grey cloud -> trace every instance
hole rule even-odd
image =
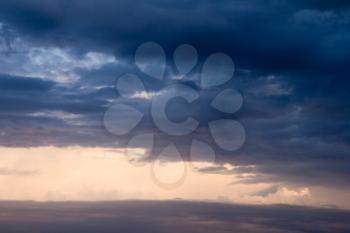
[[[209,232],[236,232],[259,233],[267,232],[286,233],[293,232],[308,233],[312,232],[319,233],[344,233],[350,231],[349,221],[350,215],[348,211],[327,208],[323,209],[303,207],[276,205],[268,206],[250,206],[213,203],[172,201],[127,201],[123,202],[81,203],[74,202],[64,203],[1,202],[0,230],[7,232],[19,233],[23,232],[30,233],[39,231],[45,233],[71,232],[99,232],[104,233],[115,232],[163,232],[198,232],[202,233]]]

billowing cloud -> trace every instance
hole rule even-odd
[[[228,153],[218,150],[217,166],[204,172],[212,172],[225,163],[252,169],[257,176],[246,178],[246,183],[273,182],[303,185],[344,187],[348,185],[349,143],[350,135],[348,98],[350,49],[348,43],[350,36],[350,6],[348,1],[280,1],[242,0],[214,2],[204,1],[142,1],[136,7],[133,1],[56,1],[0,1],[0,143],[5,146],[41,146],[46,145],[65,146],[69,145],[119,147],[124,146],[127,139],[115,137],[107,132],[103,124],[103,113],[114,103],[127,103],[136,107],[146,114],[140,128],[143,133],[155,130],[147,111],[151,98],[163,92],[168,84],[179,83],[201,92],[203,102],[185,106],[180,101],[168,109],[171,115],[179,118],[188,110],[196,110],[195,118],[202,124],[195,136],[212,143],[208,138],[208,129],[204,123],[216,117],[240,119],[247,130],[247,140],[241,149],[233,153]],[[207,56],[214,52],[225,52],[234,59],[236,70],[234,80],[225,86],[237,89],[243,96],[244,101],[242,109],[232,116],[206,110],[208,100],[217,93],[202,93],[199,81],[201,66]],[[141,73],[133,63],[133,55],[139,45],[147,41],[155,41],[164,47],[166,55],[171,58],[174,50],[179,44],[189,43],[198,49],[199,64],[188,78],[179,77],[170,61],[165,83],[158,83]],[[138,74],[143,80],[148,91],[135,93],[128,99],[122,99],[114,87],[116,79],[126,72]],[[171,139],[180,147],[187,148],[188,137],[177,139],[157,133],[159,150]],[[231,170],[219,169],[222,174],[232,172]]]

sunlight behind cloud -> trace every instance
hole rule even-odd
[[[15,200],[55,201],[74,200],[84,200],[88,201],[109,200],[142,199],[160,200],[175,199],[220,201],[253,204],[262,203],[266,204],[273,203],[306,204],[317,205],[317,200],[313,200],[310,189],[305,187],[294,189],[282,186],[265,194],[261,194],[264,189],[269,188],[272,184],[263,183],[259,184],[242,184],[238,182],[245,177],[238,173],[226,174],[200,172],[192,169],[187,169],[187,173],[183,184],[171,190],[165,189],[154,183],[150,171],[151,162],[142,167],[135,166],[131,163],[125,153],[125,149],[89,148],[73,147],[66,148],[47,147],[39,148],[0,148],[1,153],[0,170],[6,169],[7,173],[0,173],[0,199]],[[163,179],[168,179],[178,175],[178,169],[182,162],[167,162],[168,166],[161,166],[161,171],[158,175],[166,174]],[[188,167],[194,166],[203,167],[203,162],[192,162],[183,164]],[[143,148],[135,148],[134,154],[142,153]],[[214,164],[205,163],[206,166],[213,166]],[[129,153],[134,153],[129,149]],[[230,166],[234,171],[234,166]]]

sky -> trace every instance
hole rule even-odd
[[[226,1],[192,0],[100,1],[42,0],[2,0],[0,4],[0,184],[0,200],[23,201],[108,201],[136,199],[165,201],[175,199],[257,205],[283,204],[327,208],[349,209],[350,145],[349,65],[350,61],[350,2],[345,0],[328,1],[324,0],[236,0]]]

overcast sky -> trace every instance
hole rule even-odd
[[[349,103],[350,69],[350,2],[346,0],[325,1],[321,0],[264,0],[198,1],[180,0],[160,1],[156,0],[136,1],[121,0],[83,1],[55,0],[2,0],[0,4],[0,148],[0,180],[8,186],[0,188],[0,198],[16,200],[108,200],[133,198],[158,199],[170,199],[174,198],[216,200],[247,203],[281,203],[349,208],[350,154],[350,107]],[[146,168],[127,167],[124,162],[133,159],[131,154],[121,153],[131,138],[139,133],[155,133],[155,147],[146,163],[152,164],[158,154],[172,142],[180,152],[180,157],[172,150],[162,156],[161,160],[175,164],[169,171],[178,171],[177,164],[190,161],[189,146],[192,139],[199,139],[207,143],[215,152],[215,161],[203,166],[205,159],[199,158],[193,173],[189,172],[184,188],[167,193],[152,184],[152,176]],[[218,89],[207,91],[201,84],[206,60],[211,54],[221,52],[232,58],[235,67],[233,78],[222,85],[219,89],[234,88],[242,97],[243,105],[231,114],[222,113],[208,108],[208,101],[219,93]],[[174,137],[163,133],[154,123],[149,109],[154,97],[166,95],[171,84],[178,84],[199,93],[199,101],[188,104],[180,101],[166,108],[168,116],[176,121],[183,119],[189,111],[200,125],[196,131],[183,137]],[[230,152],[218,148],[211,136],[207,122],[223,118],[240,122],[244,127],[246,134],[243,146]],[[106,125],[104,114],[116,103],[126,104],[139,110],[145,117],[131,135],[117,136]],[[156,71],[166,62],[163,80],[153,79],[135,64],[135,54],[140,45],[151,40],[163,47],[165,58],[160,53],[151,54],[144,63]],[[179,76],[173,56],[177,46],[188,43],[197,49],[198,61],[187,76]],[[125,96],[115,86],[124,73],[135,74],[143,83],[146,90]],[[198,191],[198,187],[210,187],[208,193]],[[182,61],[185,66],[192,62],[186,55]],[[126,90],[134,88],[134,84],[126,83]],[[107,166],[112,165],[119,171],[114,171]],[[219,72],[227,70],[231,67],[225,66]]]

